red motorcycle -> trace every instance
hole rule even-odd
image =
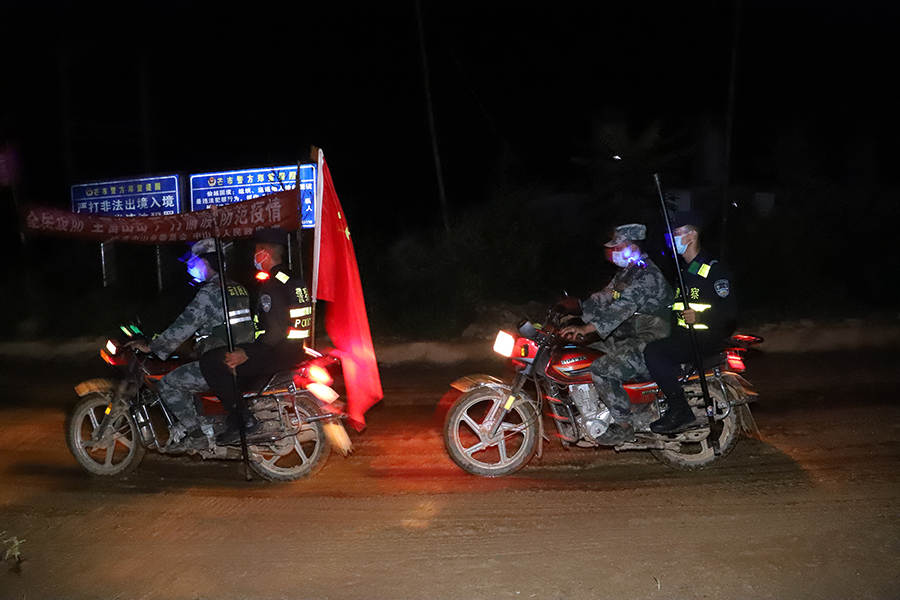
[[[188,439],[180,443],[169,443],[174,419],[165,399],[158,392],[158,382],[167,373],[188,361],[174,356],[165,361],[137,352],[125,344],[130,339],[145,339],[137,325],[121,326],[124,337],[109,340],[100,352],[101,358],[118,371],[117,379],[91,379],[78,384],[74,389],[81,399],[69,414],[66,425],[68,447],[80,466],[93,475],[116,476],[132,472],[140,463],[148,449],[167,454],[193,454],[205,459],[241,460],[242,454],[240,446],[216,444],[216,436],[226,429],[225,412],[218,399],[210,393],[194,395],[205,439]],[[278,372],[260,381],[242,397],[262,427],[248,442],[248,456],[251,469],[266,480],[291,481],[312,475],[323,467],[334,443],[344,453],[349,450],[349,439],[341,422],[341,409],[335,402],[339,395],[330,387],[332,380],[327,368],[338,360],[306,348],[307,358],[291,370]]]
[[[541,415],[544,407],[556,430],[555,434],[564,446],[595,447],[602,445],[598,440],[614,420],[601,401],[591,379],[590,364],[603,353],[585,346],[576,345],[558,335],[562,315],[551,309],[544,327],[525,321],[518,328],[518,337],[501,330],[495,339],[494,350],[511,360],[516,372],[511,384],[485,374],[466,375],[450,385],[462,393],[448,411],[443,430],[445,447],[452,460],[465,471],[480,476],[495,477],[514,473],[530,462],[540,450],[539,439],[548,438]],[[693,470],[705,467],[725,457],[737,443],[741,429],[752,431],[756,429],[748,405],[757,395],[750,384],[741,374],[745,369],[742,357],[747,348],[764,340],[754,335],[736,334],[730,338],[726,350],[703,359],[715,424],[710,427],[698,374],[692,365],[684,365],[684,373],[680,380],[687,399],[697,418],[696,427],[677,434],[657,434],[650,431],[649,424],[666,412],[666,399],[653,381],[632,381],[623,384],[631,403],[636,440],[613,446],[615,450],[649,450],[660,461],[680,469]],[[587,419],[578,408],[578,404],[600,407]],[[718,440],[718,453],[710,438],[712,434]]]

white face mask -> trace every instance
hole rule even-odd
[[[679,235],[674,237],[675,252],[680,255],[684,254],[687,248],[687,246],[684,242],[685,235]]]
[[[262,263],[267,259],[268,253],[264,250],[260,250],[254,254],[254,267],[260,271],[264,270]]]
[[[611,257],[614,264],[620,268],[624,268],[636,261],[640,259],[640,252],[635,252],[633,248],[629,246],[620,251],[613,251]]]

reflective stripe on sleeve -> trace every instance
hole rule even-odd
[[[700,323],[695,323],[692,327],[696,330],[704,330],[708,329],[708,326]],[[687,323],[682,318],[678,318],[677,325],[681,327],[688,328]]]
[[[287,336],[287,339],[304,339],[310,337],[310,332],[307,330],[301,330],[293,328],[289,328]]]
[[[302,307],[300,308],[294,308],[290,309],[290,318],[298,318],[298,317],[310,315],[312,311],[311,307]]]
[[[687,305],[692,309],[698,312],[702,312],[712,307],[710,304],[696,303],[691,302]],[[672,310],[677,311],[684,311],[684,304],[681,302],[675,302],[672,306]]]

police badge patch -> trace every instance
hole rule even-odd
[[[271,310],[272,301],[270,295],[266,294],[262,294],[259,299],[260,305],[263,311],[267,313]]]
[[[728,279],[722,279],[715,281],[714,286],[715,291],[720,297],[724,298],[728,296],[730,292],[730,285]]]

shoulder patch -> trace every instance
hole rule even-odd
[[[267,313],[271,310],[272,301],[271,296],[267,294],[262,294],[259,299],[260,306],[263,311]]]
[[[720,279],[714,282],[714,288],[718,296],[723,298],[727,297],[730,293],[730,284],[728,279]]]

